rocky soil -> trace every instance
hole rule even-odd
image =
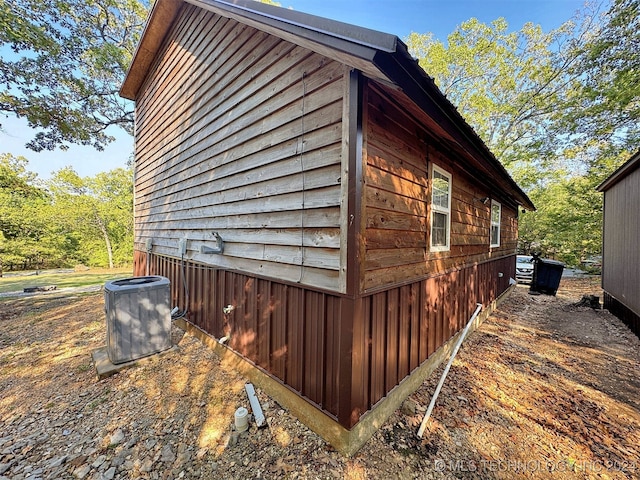
[[[422,439],[415,435],[439,378],[442,366],[383,426],[353,458],[344,458],[264,393],[258,392],[269,426],[239,434],[232,429],[235,409],[249,405],[243,388],[246,381],[197,340],[174,327],[173,338],[179,348],[102,381],[97,381],[90,353],[105,343],[103,300],[101,294],[0,299],[0,479],[257,479],[261,478],[322,479],[459,478],[478,479],[547,478],[564,479],[601,478],[624,479],[640,478],[640,340],[610,313],[576,305],[584,294],[601,295],[597,279],[563,279],[557,296],[530,296],[522,285],[468,340],[455,360]]]

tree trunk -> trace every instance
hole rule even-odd
[[[96,220],[101,232],[102,232],[108,254],[109,268],[112,269],[114,268],[113,261],[113,257],[112,248],[109,236],[105,225],[102,219],[96,214]]]

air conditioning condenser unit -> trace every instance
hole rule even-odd
[[[107,330],[107,351],[109,359],[113,364],[124,363],[169,349],[171,345],[170,282],[168,278],[160,276],[142,276],[111,281],[106,283],[104,289]]]

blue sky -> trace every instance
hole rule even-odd
[[[525,23],[530,21],[541,25],[545,31],[553,29],[572,17],[582,8],[585,0],[368,0],[280,0],[281,6],[393,34],[403,39],[413,32],[423,33],[432,32],[435,38],[443,41],[461,23],[473,17],[487,24],[498,17],[505,17],[511,30],[519,30]],[[11,118],[0,118],[4,131],[0,131],[0,153],[9,153],[26,157],[29,161],[29,170],[36,172],[42,178],[48,178],[51,172],[70,165],[82,176],[90,176],[125,165],[133,150],[133,140],[124,132],[115,128],[110,132],[118,139],[101,153],[89,147],[72,147],[67,151],[60,151],[36,153],[24,148],[24,144],[34,136],[24,121]]]

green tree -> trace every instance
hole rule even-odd
[[[586,42],[574,45],[574,50],[580,61],[571,66],[575,74],[580,74],[581,82],[575,91],[562,122],[558,126],[571,134],[573,143],[589,146],[589,157],[597,162],[601,151],[606,158],[611,146],[616,147],[618,151],[625,150],[636,151],[640,140],[640,45],[640,0],[613,0],[612,4],[602,17],[601,22],[591,29]]]
[[[51,200],[46,190],[39,185],[35,174],[27,170],[28,161],[23,157],[16,157],[3,153],[0,157],[0,263],[6,268],[35,268],[62,263],[73,257],[75,246],[74,237],[60,230],[52,220],[55,216],[52,210]]]
[[[125,264],[130,262],[133,252],[133,189],[131,169],[120,168],[104,173],[100,173],[93,177],[82,178],[72,168],[68,167],[55,173],[48,184],[53,200],[53,206],[59,213],[58,219],[70,231],[77,232],[81,248],[86,256],[86,260],[90,265],[107,266],[112,269],[116,263]]]
[[[588,255],[601,252],[602,210],[602,196],[596,190],[600,178],[594,175],[563,175],[543,187],[536,187],[529,192],[531,198],[539,209],[535,212],[527,212],[520,215],[519,228],[519,248],[525,252],[539,251],[545,257],[560,259],[572,265],[577,265]]]
[[[601,251],[602,199],[594,188],[638,146],[640,80],[637,66],[640,62],[639,0],[615,0],[603,16],[588,6],[575,19],[548,33],[544,33],[539,26],[527,24],[518,32],[510,32],[503,18],[486,25],[474,19],[465,22],[448,37],[446,44],[435,40],[429,35],[411,34],[407,41],[422,65],[530,196],[538,208],[537,212],[528,212],[520,216],[520,247],[523,252],[533,249],[575,265],[583,257]]]
[[[93,146],[100,150],[113,138],[105,132],[109,126],[118,125],[131,133],[133,125],[133,105],[119,97],[118,92],[140,37],[149,6],[149,0],[0,0],[0,112],[25,118],[30,126],[40,130],[26,146],[34,150],[65,148],[71,143]]]
[[[557,114],[550,125],[550,137],[557,143],[552,153],[562,158],[567,171],[555,172],[555,184],[545,184],[534,193],[540,211],[521,217],[520,239],[531,238],[532,232],[536,231],[543,251],[550,249],[559,253],[560,258],[571,263],[577,263],[589,254],[601,253],[602,211],[602,195],[594,190],[601,182],[636,151],[640,142],[640,22],[640,0],[614,0],[602,16],[591,12],[582,16],[581,35],[566,44],[567,55],[576,59],[569,67],[569,75],[578,79],[567,92],[564,102],[558,105]]]
[[[568,22],[550,33],[544,33],[539,25],[528,23],[518,32],[510,32],[506,20],[500,18],[488,25],[473,19],[464,22],[448,36],[446,44],[434,39],[431,34],[412,33],[407,40],[408,45],[420,64],[473,127],[500,161],[507,167],[520,183],[530,186],[536,181],[537,174],[554,166],[556,158],[543,152],[549,144],[549,128],[560,104],[564,102],[567,93],[577,81],[578,74],[571,74],[568,67],[578,60],[575,53],[569,56],[565,50],[557,50],[557,45],[567,45],[573,33],[574,25]]]

